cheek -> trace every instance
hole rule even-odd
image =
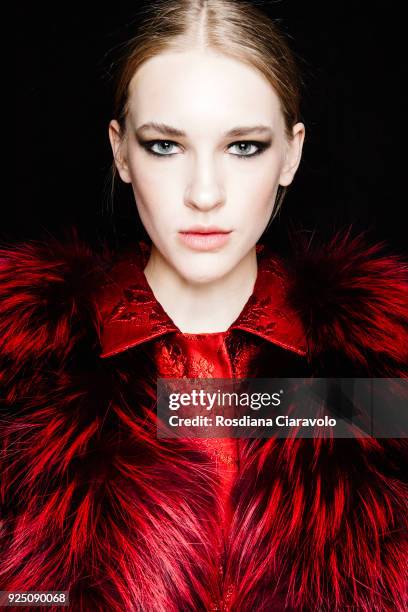
[[[278,184],[279,175],[278,171],[269,165],[249,172],[244,168],[239,176],[237,174],[230,182],[230,190],[231,202],[239,202],[239,207],[234,207],[239,218],[239,223],[242,228],[247,224],[248,229],[253,228],[254,230],[268,222],[272,213],[279,183]]]
[[[237,219],[236,227],[244,241],[252,243],[257,241],[265,229],[271,217],[274,206],[274,196],[272,192],[271,197],[263,199],[259,198],[248,202],[246,206],[242,208],[239,220]]]
[[[155,227],[159,228],[174,221],[175,212],[172,208],[172,202],[176,202],[180,183],[168,164],[167,170],[164,166],[166,162],[148,160],[144,154],[130,156],[130,160],[129,167],[134,195],[137,207],[142,220],[148,222],[150,227]]]
[[[138,165],[136,170],[134,166],[131,171],[131,175],[132,185],[136,200],[139,205],[146,207],[151,208],[151,203],[156,202],[154,203],[161,202],[166,192],[166,182],[158,179],[158,173],[146,172],[142,165]]]
[[[174,225],[176,213],[169,205],[169,201],[164,200],[160,195],[153,191],[148,193],[145,188],[143,194],[134,190],[134,194],[139,215],[143,224],[151,237],[160,236],[165,237],[169,235],[169,231]]]
[[[268,151],[252,159],[232,161],[228,169],[228,182],[231,192],[236,195],[243,194],[247,197],[258,200],[264,200],[270,198],[273,193],[277,188],[279,181],[282,163],[280,147]]]

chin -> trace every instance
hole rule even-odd
[[[222,276],[218,274],[204,273],[201,274],[193,273],[184,274],[184,279],[191,284],[204,285],[211,282],[215,281]]]
[[[188,269],[183,268],[180,271],[181,276],[188,282],[194,284],[204,284],[218,280],[228,272],[230,268],[229,266],[221,266],[219,261],[214,263],[213,266],[209,261],[205,261],[202,266],[196,265]]]

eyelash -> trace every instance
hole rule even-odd
[[[245,159],[252,158],[262,153],[270,146],[270,142],[250,141],[237,141],[228,146],[231,147],[238,144],[253,145],[259,148],[256,152],[248,155],[242,154],[233,154],[233,156],[238,158]],[[178,146],[176,142],[170,140],[156,139],[157,140],[141,141],[140,144],[148,153],[157,157],[171,157],[175,153],[167,154],[163,154],[155,152],[151,148],[154,144],[159,143],[165,143]]]

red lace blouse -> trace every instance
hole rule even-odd
[[[261,376],[264,369],[270,377],[275,367],[276,376],[288,376],[287,367],[305,361],[305,342],[300,323],[294,312],[288,311],[285,301],[285,281],[277,258],[267,253],[264,245],[257,245],[258,273],[252,294],[238,317],[225,332],[191,334],[181,332],[156,299],[143,271],[149,256],[149,247],[144,243],[139,243],[140,252],[130,253],[119,261],[110,274],[110,280],[103,288],[101,299],[102,321],[102,357],[106,358],[147,343],[155,364],[157,378],[247,378]],[[221,518],[224,534],[228,531],[231,516],[230,497],[231,488],[240,469],[240,439],[214,437],[196,439],[197,444],[204,448],[215,463],[221,486],[224,514]]]

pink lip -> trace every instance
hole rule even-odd
[[[182,234],[183,233],[206,233],[204,234],[213,233],[228,233],[232,230],[227,230],[214,225],[207,226],[201,225],[194,225],[184,230],[180,230]]]
[[[221,247],[228,242],[229,238],[230,232],[210,232],[196,232],[198,231],[179,232],[180,238],[184,244],[194,250],[206,251]]]

